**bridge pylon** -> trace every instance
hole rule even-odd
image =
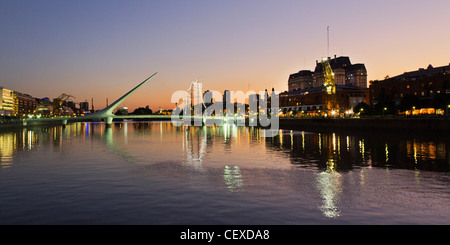
[[[118,106],[127,98],[132,94],[138,89],[146,83],[154,76],[158,73],[156,72],[138,85],[125,94],[121,97],[105,108],[94,113],[83,117],[81,118],[88,119],[93,119],[91,120],[98,119],[103,119],[107,125],[111,125],[114,117],[113,110]]]

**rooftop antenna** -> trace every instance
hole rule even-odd
[[[327,57],[331,57],[329,55],[329,26],[327,26]]]

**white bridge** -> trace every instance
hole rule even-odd
[[[64,126],[70,121],[99,121],[103,120],[107,126],[111,125],[114,119],[171,119],[173,124],[180,125],[182,124],[190,126],[193,121],[194,126],[211,125],[215,124],[221,126],[223,122],[224,124],[235,123],[239,126],[244,126],[247,120],[250,126],[258,126],[258,120],[255,112],[249,112],[248,119],[246,116],[233,114],[233,115],[195,115],[191,116],[190,113],[179,115],[114,115],[113,112],[120,104],[138,89],[149,81],[153,77],[158,73],[155,73],[149,77],[105,108],[85,116],[75,117],[40,118],[29,118],[23,121],[24,126],[28,125],[28,123],[39,122],[48,122],[52,121],[61,122]],[[278,129],[278,101],[276,101],[276,106],[277,110],[273,111],[271,109],[272,118],[270,119],[266,117],[259,117],[259,124],[265,127],[270,125],[271,127],[275,125]],[[179,109],[184,111],[186,109]]]
[[[114,115],[113,110],[138,89],[150,80],[154,76],[158,73],[155,73],[149,77],[111,104],[105,108],[91,114],[85,116],[75,117],[70,117],[48,118],[33,118],[24,120],[24,125],[28,125],[28,122],[55,121],[61,121],[64,126],[71,120],[76,121],[85,120],[89,121],[102,120],[108,125],[112,124],[114,118],[128,119],[141,118],[166,118],[171,117],[166,115]]]

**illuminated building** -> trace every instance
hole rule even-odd
[[[410,110],[413,106],[417,109],[426,108],[432,108],[445,110],[450,103],[450,64],[447,66],[443,66],[434,68],[431,64],[426,69],[422,68],[418,70],[409,72],[393,77],[378,81],[372,81],[370,87],[371,104],[376,105],[390,104],[401,112],[401,111]]]
[[[38,114],[44,117],[50,117],[53,113],[53,106],[49,98],[48,97],[44,97],[46,98],[36,99],[37,103],[36,114]]]
[[[27,94],[25,94],[15,91],[14,94],[14,113],[12,113],[16,116],[23,116],[30,115],[35,113],[37,108],[37,102],[35,98]]]
[[[3,116],[12,116],[14,111],[14,92],[11,90],[1,87],[0,86],[1,91],[0,92],[0,115]]]
[[[369,93],[367,86],[367,71],[364,64],[351,64],[349,57],[337,57],[332,58],[325,58],[322,62],[316,61],[316,66],[314,71],[304,70],[289,76],[288,84],[289,90],[280,94],[280,108],[283,114],[297,115],[298,114],[308,115],[315,114],[313,115],[333,114],[337,115],[352,112],[353,107],[362,102],[369,104],[370,100]],[[334,82],[331,87],[327,85],[332,78]],[[330,97],[331,93],[333,98],[332,103],[330,103]]]
[[[335,78],[335,85],[342,85],[355,86],[361,88],[367,88],[367,71],[364,64],[351,64],[349,57],[338,57],[334,56],[334,59],[328,58],[330,66],[333,71]],[[324,71],[321,62],[316,61],[316,66],[314,72],[314,87],[319,87],[323,85],[324,81]]]
[[[325,106],[326,98],[326,93],[322,87],[316,87],[307,89],[281,93],[280,96],[280,108],[283,112],[283,114],[288,114],[295,115],[300,113],[303,114],[322,114],[326,108]],[[358,104],[362,102],[369,104],[369,93],[368,89],[363,89],[352,86],[342,85],[336,85],[336,98],[340,113],[345,113],[354,108]]]
[[[194,82],[192,82],[188,90],[190,93],[190,98],[186,98],[186,100],[191,102],[190,103],[192,108],[191,112],[193,113],[190,115],[199,116],[202,114],[203,106],[203,98],[202,83],[199,83],[198,80]]]

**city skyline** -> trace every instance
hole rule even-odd
[[[368,81],[382,79],[387,75],[394,76],[431,65],[436,67],[448,64],[450,34],[444,30],[449,18],[445,12],[450,6],[449,1],[390,1],[376,2],[346,1],[337,3],[333,1],[310,2],[292,1],[231,1],[223,2],[199,1],[100,1],[92,2],[26,1],[1,3],[0,27],[4,35],[0,47],[0,86],[38,97],[54,98],[65,92],[74,96],[78,102],[94,99],[95,109],[106,107],[106,100],[112,101],[116,99],[131,86],[143,80],[151,74],[159,72],[155,79],[124,103],[131,108],[149,105],[154,110],[160,108],[173,109],[174,105],[170,101],[170,95],[177,90],[187,90],[190,82],[199,79],[205,90],[249,90],[260,91],[273,88],[279,91],[286,91],[289,75],[300,70],[313,69],[316,60],[328,56],[350,56],[353,62],[366,64],[368,72]],[[331,27],[329,53],[327,48],[327,26]]]

